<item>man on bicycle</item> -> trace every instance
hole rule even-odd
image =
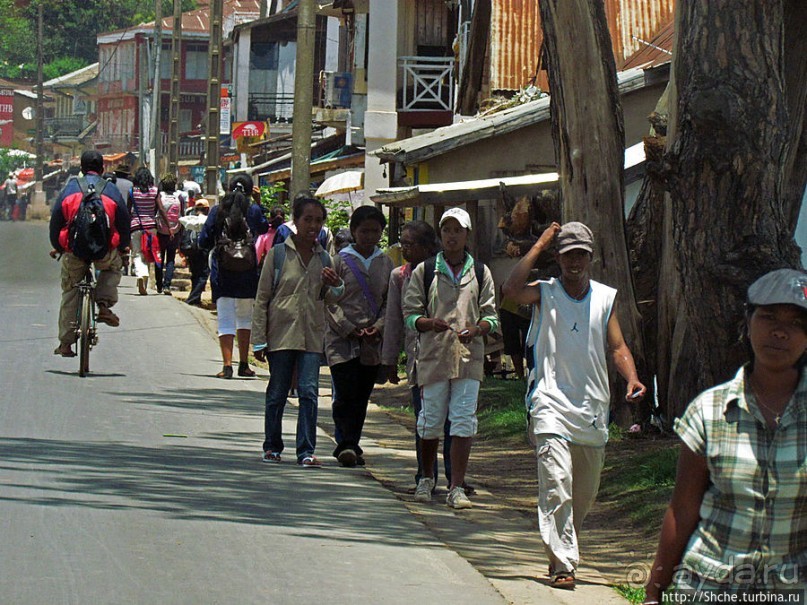
[[[122,259],[120,253],[127,251],[130,243],[130,215],[117,187],[100,176],[103,172],[103,157],[98,151],[88,150],[81,154],[81,169],[87,184],[95,186],[100,193],[109,224],[109,234],[108,251],[104,257],[93,263],[98,273],[96,292],[96,300],[98,305],[97,320],[113,327],[118,326],[121,320],[110,309],[118,300],[117,288],[121,278]],[[72,346],[76,341],[75,322],[80,292],[75,287],[84,277],[91,264],[75,256],[69,248],[69,231],[84,196],[81,180],[71,177],[53,205],[50,222],[50,241],[53,248],[51,255],[63,254],[61,272],[62,296],[59,315],[59,345],[53,353],[65,357],[75,356]]]

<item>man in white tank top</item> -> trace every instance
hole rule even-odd
[[[639,402],[647,390],[638,379],[632,355],[624,340],[614,308],[616,290],[590,279],[590,267],[593,254],[593,237],[590,229],[578,221],[562,225],[552,223],[512,271],[503,288],[504,295],[518,304],[534,304],[531,324],[527,337],[528,360],[530,368],[526,400],[530,423],[530,440],[536,447],[539,495],[538,500],[539,528],[550,565],[551,586],[574,589],[574,574],[579,562],[578,535],[583,521],[594,501],[598,490],[608,432],[610,398],[607,359],[610,355],[616,369],[627,382],[627,401]],[[561,269],[561,277],[527,284],[529,273],[542,253],[553,245],[557,244],[556,259]]]

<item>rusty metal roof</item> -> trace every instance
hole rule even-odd
[[[674,34],[674,22],[671,21],[661,29],[656,36],[649,40],[643,42],[643,46],[635,53],[626,59],[622,69],[629,69],[634,67],[651,68],[671,62],[672,54]]]
[[[626,59],[646,46],[648,41],[655,37],[674,17],[675,0],[605,0],[605,8],[613,45],[615,58],[618,69],[626,69],[625,63]]]
[[[494,90],[518,90],[528,85],[536,74],[543,38],[539,6],[535,0],[496,0],[492,6],[489,44],[490,64],[489,89]]]
[[[210,27],[210,10],[209,5],[205,4],[194,10],[183,12],[181,25],[183,37],[208,37]],[[252,20],[258,18],[260,11],[260,0],[223,0],[223,14],[225,22],[230,21],[232,25],[236,25],[246,20]],[[133,38],[135,34],[142,33],[149,35],[153,34],[155,22],[151,21],[120,30],[98,34],[98,44],[116,43],[120,41]],[[161,19],[164,35],[170,35],[173,28],[173,14]]]

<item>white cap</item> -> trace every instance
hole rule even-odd
[[[453,207],[444,212],[439,222],[439,226],[442,227],[446,220],[452,218],[458,221],[461,227],[471,230],[471,218],[467,211],[458,207]]]

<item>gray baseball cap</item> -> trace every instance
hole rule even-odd
[[[791,269],[779,269],[770,272],[757,279],[748,289],[748,304],[757,305],[793,304],[807,310],[807,273]]]
[[[589,227],[580,222],[568,222],[561,226],[561,229],[556,236],[557,250],[559,254],[563,254],[574,249],[583,249],[593,254],[593,234]]]

